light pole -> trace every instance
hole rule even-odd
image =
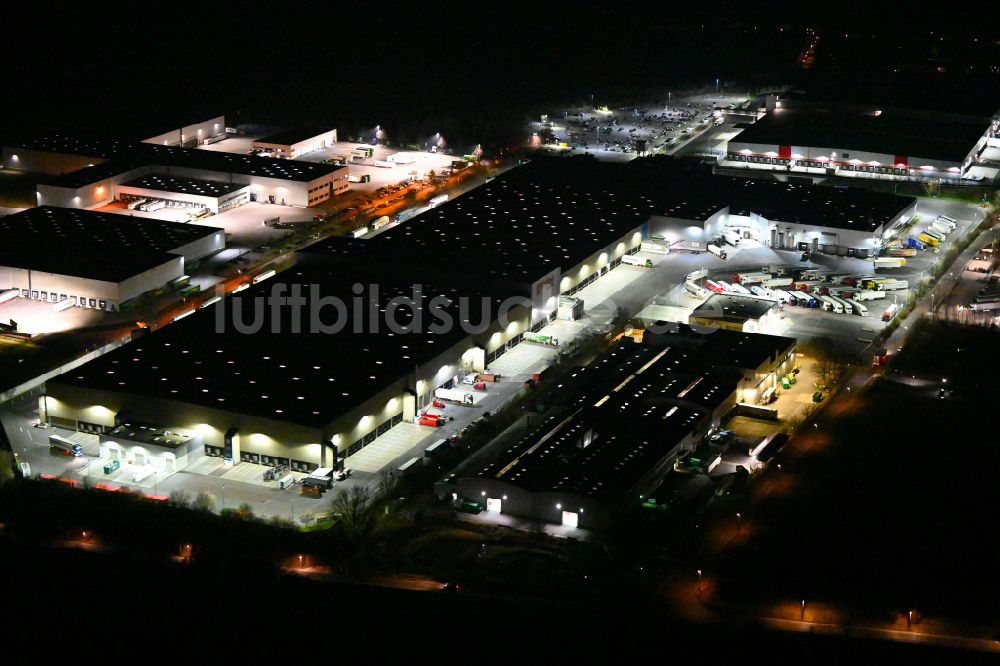
[[[221,510],[225,510],[225,489],[226,487],[224,483],[222,485],[222,503]]]
[[[804,613],[805,605],[806,603],[804,599],[802,599],[800,605],[800,621],[804,621]]]
[[[294,508],[294,496],[290,496],[291,514],[291,519],[294,524],[295,519]]]

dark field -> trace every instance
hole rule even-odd
[[[983,329],[956,329],[934,326],[921,329],[889,373],[832,423],[821,418],[818,431],[801,435],[780,470],[770,469],[768,475],[785,475],[785,494],[773,493],[746,510],[751,536],[724,552],[720,560],[723,597],[749,603],[807,599],[882,618],[914,608],[926,615],[988,626],[1000,621],[995,566],[1000,557],[997,514],[1000,497],[996,465],[998,449],[996,398],[1000,335]],[[940,399],[941,378],[946,376],[954,392]]]

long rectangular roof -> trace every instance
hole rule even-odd
[[[130,145],[131,141],[114,138],[105,138],[61,131],[48,131],[12,141],[12,147],[54,153],[107,159],[118,155]]]
[[[681,441],[701,425],[705,417],[734,393],[741,374],[712,371],[711,348],[692,354],[689,349],[648,346],[623,341],[594,361],[598,366],[595,372],[579,371],[587,380],[582,384],[556,387],[555,391],[579,391],[579,397],[565,404],[564,416],[550,416],[470,475],[500,480],[534,492],[566,492],[599,499],[618,499]]]
[[[0,218],[0,266],[4,266],[112,282],[119,282],[164,263],[175,257],[174,250],[209,235],[216,233],[221,229],[195,224],[182,224],[120,214],[43,206],[26,210]]]
[[[145,175],[127,182],[123,186],[159,191],[164,191],[176,193],[218,198],[245,188],[247,184],[218,181],[213,181],[164,175],[154,173]]]
[[[858,188],[838,187],[793,183],[759,179],[738,179],[734,184],[729,213],[747,216],[755,212],[773,222],[786,222],[815,227],[824,227],[873,233],[890,222],[903,211],[912,206],[916,198]]]
[[[989,125],[989,117],[971,118],[954,114],[928,115],[908,112],[900,109],[812,104],[783,101],[781,108],[769,113],[735,137],[731,142],[781,146],[819,147],[848,152],[852,150],[961,163],[972,150]]]
[[[299,182],[309,182],[348,167],[318,163],[255,156],[144,143],[126,142],[113,142],[106,145],[115,147],[113,151],[106,155],[110,159],[106,162],[55,177],[45,182],[50,185],[76,189],[140,167],[185,168],[218,173],[222,177],[228,174],[262,177]],[[58,151],[54,145],[49,149],[53,152],[74,152],[73,147],[79,144],[61,143]],[[40,150],[46,150],[43,144],[33,144]],[[83,150],[85,146],[79,145],[79,149]]]
[[[332,128],[328,129],[324,129],[316,127],[310,128],[295,128],[281,131],[253,141],[254,144],[291,145],[319,136],[332,131]]]
[[[127,393],[134,396],[165,399],[318,428],[325,426],[394,383],[410,377],[417,366],[429,362],[468,336],[458,324],[464,314],[472,323],[480,323],[481,294],[449,286],[423,285],[418,300],[424,322],[415,321],[413,311],[406,306],[397,312],[399,327],[394,331],[381,321],[377,331],[364,323],[373,307],[384,313],[391,299],[401,296],[413,297],[412,284],[385,282],[358,294],[340,272],[327,267],[300,265],[150,335],[135,343],[110,353],[58,378],[60,383]],[[284,307],[277,327],[272,329],[270,313],[264,313],[263,328],[257,332],[240,332],[232,322],[237,315],[248,324],[254,320],[255,299],[269,297],[273,285],[285,285],[285,297],[298,285],[307,302],[302,311],[301,327],[296,333],[291,308]],[[345,325],[340,331],[311,332],[310,304],[335,297],[345,304]],[[438,332],[432,327],[431,307],[438,307],[455,319],[456,325]],[[323,323],[330,326],[338,320],[337,308],[328,305],[321,313]],[[215,308],[226,308],[225,327],[217,329]],[[461,296],[469,297],[466,311],[459,310]],[[441,296],[446,303],[435,306],[430,299]],[[487,299],[494,308],[500,303]]]
[[[540,158],[506,173],[487,184],[424,213],[365,242],[365,251],[373,256],[391,257],[393,262],[439,263],[482,280],[533,281],[554,269],[569,270],[594,253],[637,229],[653,215],[669,215],[704,220],[727,205],[723,180],[684,172],[674,161],[663,159],[637,160],[628,165],[610,164],[584,157],[555,159]],[[311,247],[308,252],[335,255],[344,251],[344,241],[333,239]]]
[[[539,158],[506,173],[487,184],[424,213],[369,240],[354,242],[332,237],[305,250],[310,253],[342,258],[363,255],[373,264],[391,264],[398,270],[447,270],[475,281],[531,283],[558,267],[563,273],[642,225],[653,215],[703,222],[727,206],[732,214],[760,213],[772,220],[871,232],[914,203],[914,198],[854,189],[792,184],[714,175],[667,158],[638,159],[623,165],[582,158]]]

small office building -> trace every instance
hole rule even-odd
[[[695,308],[689,317],[689,323],[693,326],[708,328],[718,328],[749,333],[765,333],[774,329],[777,322],[777,301],[753,296],[722,294],[712,294],[706,301]]]
[[[253,141],[252,148],[272,157],[288,159],[295,159],[309,153],[334,145],[337,141],[337,131],[333,129],[325,130],[300,128],[287,130]]]

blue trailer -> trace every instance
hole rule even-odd
[[[926,244],[918,239],[910,236],[907,240],[907,246],[911,248],[922,250],[926,249]]]

